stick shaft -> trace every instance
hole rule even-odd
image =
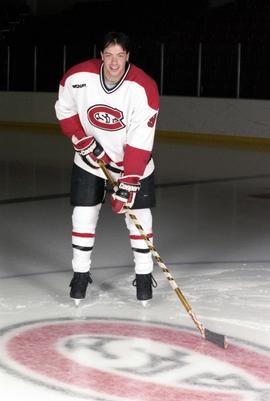
[[[130,218],[140,233],[142,237],[146,243],[150,251],[172,287],[185,309],[190,316],[193,321],[203,337],[205,338],[205,330],[203,326],[199,320],[193,312],[187,300],[182,292],[178,286],[175,280],[168,269],[154,246],[147,236],[143,228],[136,217],[128,207],[127,212]],[[113,188],[116,188],[117,186],[109,172],[106,167],[102,160],[98,162],[103,172]]]

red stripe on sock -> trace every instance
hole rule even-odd
[[[86,233],[72,232],[72,236],[86,238],[91,238],[95,237],[95,234],[91,233]]]
[[[135,240],[140,240],[144,239],[143,236],[139,235],[129,235],[129,238]],[[147,234],[147,237],[150,238],[148,239],[153,238],[153,234],[151,233],[152,234]]]

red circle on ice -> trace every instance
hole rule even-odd
[[[99,395],[99,399],[120,399],[151,401],[239,401],[243,399],[241,393],[233,390],[209,388],[198,388],[182,383],[175,385],[154,381],[147,377],[133,377],[122,372],[104,370],[95,365],[95,361],[88,361],[88,366],[81,364],[59,351],[59,342],[75,336],[108,336],[134,342],[134,339],[145,340],[184,351],[188,353],[195,353],[203,357],[215,358],[215,363],[224,363],[233,368],[241,369],[244,375],[250,375],[265,388],[269,388],[270,380],[270,356],[265,352],[257,352],[253,347],[240,345],[230,344],[227,350],[222,349],[211,343],[202,339],[198,333],[191,332],[186,329],[153,323],[145,323],[129,320],[122,320],[91,319],[83,320],[43,321],[16,328],[15,333],[7,339],[5,346],[9,358],[32,372],[42,378],[56,381],[62,385],[68,385],[77,391],[91,391]]]

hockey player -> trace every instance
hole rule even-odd
[[[87,287],[92,281],[90,272],[91,264],[91,256],[94,244],[96,227],[100,210],[106,194],[106,178],[98,163],[98,159],[103,161],[117,183],[118,189],[111,194],[111,203],[113,211],[118,214],[125,213],[125,207],[131,207],[148,236],[152,240],[152,216],[150,208],[155,205],[154,166],[152,152],[156,122],[159,108],[159,96],[156,83],[143,71],[129,62],[130,49],[129,38],[122,32],[110,32],[105,35],[101,48],[101,59],[92,59],[74,66],[67,71],[60,82],[58,99],[55,105],[56,113],[62,132],[71,139],[75,152],[71,181],[71,203],[73,207],[72,220],[72,240],[73,254],[72,265],[74,273],[70,285],[70,295],[75,301],[85,298]],[[152,298],[152,288],[156,283],[152,275],[153,263],[151,253],[137,229],[126,213],[125,218],[134,257],[136,275],[133,284],[136,288],[137,300],[146,301]]]

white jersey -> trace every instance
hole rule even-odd
[[[74,134],[79,140],[85,136],[93,136],[98,141],[112,161],[110,165],[124,171],[125,175],[133,174],[142,177],[148,176],[154,170],[154,164],[151,155],[153,146],[157,115],[159,108],[159,98],[157,86],[154,80],[133,64],[129,64],[124,75],[119,83],[114,88],[108,89],[103,81],[103,60],[93,59],[77,65],[68,70],[61,81],[59,91],[59,96],[55,106],[57,116],[63,133],[71,138]],[[92,168],[82,160],[79,154],[75,153],[74,162],[84,169],[103,178],[102,170]]]

